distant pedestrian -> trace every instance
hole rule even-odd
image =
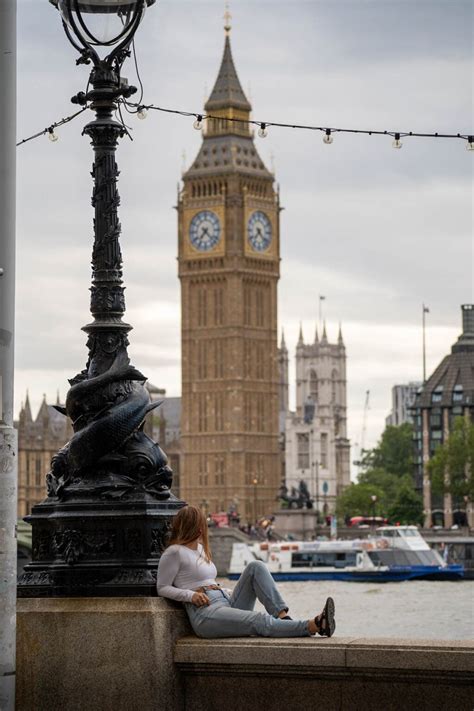
[[[206,520],[200,509],[193,506],[186,506],[179,511],[173,520],[169,543],[162,555],[158,568],[157,585],[158,595],[183,602],[194,631],[199,637],[210,638],[254,636],[279,637],[332,636],[335,630],[334,603],[332,598],[328,597],[321,613],[311,620],[293,620],[289,615],[289,610],[280,594],[266,565],[261,561],[253,561],[247,565],[233,591],[221,587],[216,581],[217,570],[211,559]],[[255,612],[254,607],[257,599],[264,605],[266,612]]]

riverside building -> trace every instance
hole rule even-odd
[[[287,413],[285,433],[285,443],[286,485],[289,490],[293,487],[297,488],[300,481],[305,480],[317,510],[326,515],[334,513],[337,497],[350,482],[350,444],[347,437],[346,354],[341,328],[336,343],[329,343],[325,326],[320,340],[317,331],[313,343],[305,344],[301,328],[296,349],[296,411]]]
[[[216,82],[204,110],[214,117],[203,122],[203,141],[197,157],[184,175],[178,201],[178,257],[182,310],[182,397],[180,495],[184,500],[212,511],[227,510],[231,501],[237,501],[240,515],[248,520],[273,512],[280,483],[280,466],[278,411],[277,298],[280,252],[279,237],[279,198],[274,186],[274,176],[265,166],[257,151],[250,126],[237,120],[249,120],[251,106],[241,87],[231,52],[230,28],[227,24],[223,57]]]
[[[443,359],[417,395],[414,406],[415,478],[416,487],[423,495],[425,522],[425,528],[438,524],[448,528],[455,523],[463,525],[467,518],[470,527],[474,526],[474,519],[471,501],[454,500],[450,494],[440,497],[432,496],[428,467],[429,461],[438,447],[447,439],[455,418],[459,416],[474,418],[474,304],[461,305],[462,315],[462,333],[451,349],[451,353]]]

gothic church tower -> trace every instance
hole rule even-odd
[[[338,335],[337,343],[329,343],[325,326],[320,340],[316,329],[314,343],[305,344],[301,328],[296,350],[296,412],[288,415],[286,423],[286,483],[288,488],[297,487],[300,480],[305,480],[319,512],[325,515],[335,513],[337,498],[350,483],[350,443],[347,437],[347,399],[346,352],[341,330]]]
[[[179,277],[181,282],[182,322],[182,457],[179,495],[189,503],[200,505],[209,512],[226,510],[236,498],[241,516],[249,520],[272,512],[280,482],[278,427],[277,285],[279,277],[279,204],[272,173],[267,170],[257,152],[249,125],[228,119],[249,120],[251,107],[242,89],[232,58],[229,27],[227,22],[224,52],[218,76],[204,110],[213,117],[204,120],[203,141],[196,159],[184,175],[178,203],[179,227]]]

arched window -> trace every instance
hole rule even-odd
[[[310,372],[310,393],[312,400],[313,398],[314,403],[318,403],[318,381],[316,372],[312,369]]]
[[[336,404],[337,400],[337,384],[338,374],[337,370],[333,370],[332,372],[331,381],[331,402]]]

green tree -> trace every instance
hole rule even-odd
[[[423,503],[421,495],[415,492],[410,481],[404,480],[398,490],[395,500],[388,510],[388,517],[391,523],[396,523],[412,525],[423,524],[424,517],[423,512]]]
[[[378,504],[383,499],[384,493],[382,489],[371,484],[358,484],[352,483],[349,487],[348,486],[338,498],[336,512],[339,517],[343,519],[349,516],[369,516],[372,512],[371,506],[372,502],[371,499],[372,495],[376,495]],[[380,503],[376,510],[376,515],[380,515],[379,509]]]
[[[395,500],[399,489],[401,480],[399,476],[388,472],[380,467],[361,472],[358,477],[359,484],[365,484],[370,485],[379,489],[383,492],[382,500],[380,504],[384,510]]]
[[[472,500],[474,499],[474,425],[471,420],[463,417],[456,417],[453,427],[446,441],[438,448],[428,464],[432,485],[432,490],[436,494],[450,493],[454,496],[459,498],[467,496]]]
[[[399,426],[387,426],[382,435],[380,440],[375,448],[364,452],[362,459],[362,468],[365,470],[382,469],[391,474],[401,476],[412,472],[413,468],[413,426],[409,423],[405,423]]]

